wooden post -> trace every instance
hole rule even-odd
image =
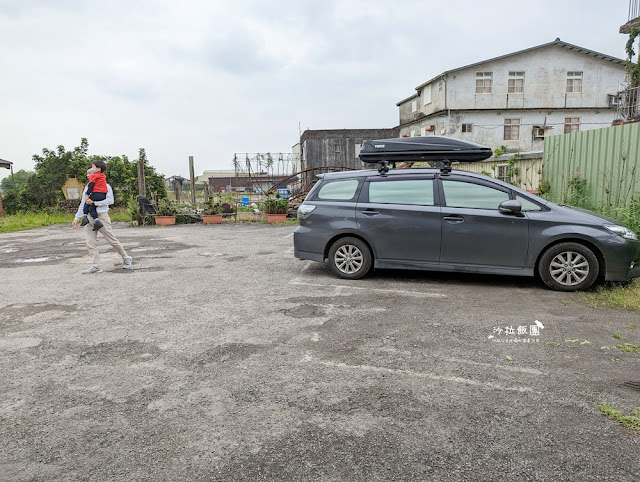
[[[191,183],[191,200],[192,208],[196,209],[196,197],[195,184],[194,161],[193,156],[189,156],[189,164]]]
[[[137,168],[138,180],[139,196],[146,197],[145,176],[144,161],[140,159],[138,161]]]

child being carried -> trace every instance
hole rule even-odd
[[[89,184],[88,184],[83,212],[85,215],[82,219],[81,226],[89,225],[89,220],[87,214],[91,216],[94,220],[93,231],[97,231],[103,227],[102,223],[98,218],[97,210],[95,204],[88,204],[86,200],[90,199],[95,202],[105,200],[108,191],[107,188],[106,175],[103,173],[106,168],[106,163],[102,161],[98,160],[93,162],[92,167],[93,172],[89,177]]]

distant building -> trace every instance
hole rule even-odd
[[[626,79],[625,61],[556,39],[552,42],[443,72],[417,87],[415,94],[399,102],[399,135],[403,137],[414,136],[442,135],[475,142],[493,148],[505,145],[509,152],[541,151],[546,136],[580,131],[610,126],[616,117],[617,93],[622,90]]]
[[[395,138],[399,136],[399,128],[387,128],[383,129],[352,129],[330,130],[305,130],[300,137],[300,172],[311,168],[326,167],[338,167],[356,169],[361,169],[363,165],[358,156],[364,140]]]
[[[197,182],[203,183],[207,183],[212,192],[217,192],[224,191],[229,192],[233,191],[242,192],[268,192],[271,187],[288,176],[270,174],[268,173],[257,173],[250,176],[244,172],[237,172],[234,170],[214,170],[212,171],[205,171],[202,175],[197,178]]]

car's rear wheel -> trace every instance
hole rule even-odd
[[[341,278],[350,279],[359,279],[363,277],[370,271],[372,264],[372,257],[371,252],[367,245],[359,239],[351,237],[346,237],[338,240],[331,246],[328,257],[330,266],[333,272]]]
[[[591,250],[582,244],[571,242],[556,244],[548,249],[540,259],[538,267],[540,276],[544,283],[552,289],[560,291],[575,291],[588,289],[596,281],[599,271],[599,263],[597,258]]]

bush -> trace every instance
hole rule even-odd
[[[640,234],[640,192],[632,196],[626,206],[613,208],[610,214],[615,218],[638,234]]]
[[[269,214],[286,214],[288,209],[288,200],[281,198],[278,193],[275,198],[269,197],[274,193],[269,192],[266,199],[261,204],[261,210]]]

